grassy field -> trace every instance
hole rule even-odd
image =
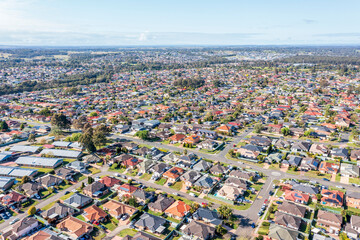
[[[141,179],[148,181],[150,180],[152,175],[148,173],[144,173],[140,178]]]
[[[128,235],[130,236],[134,236],[137,232],[136,230],[132,229],[125,229],[119,232],[121,233],[117,234],[119,235],[117,236],[124,237]]]
[[[88,168],[89,172],[90,170],[92,174],[96,174],[101,172],[101,170],[93,167]]]
[[[179,181],[181,182],[177,182],[171,186],[169,187],[176,190],[179,191],[182,189],[183,183],[184,182]]]
[[[164,185],[167,180],[165,178],[161,178],[158,180],[154,182],[159,185]]]
[[[225,205],[235,210],[247,210],[249,207],[250,209],[251,203],[247,203],[243,205],[235,205],[229,204],[225,202],[218,200],[205,196],[204,199],[205,199],[213,203],[219,204],[221,205]]]

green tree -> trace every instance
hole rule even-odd
[[[21,180],[21,184],[23,184],[29,182],[31,180],[30,177],[25,175],[26,176],[23,176]]]
[[[93,129],[91,128],[87,128],[81,136],[80,135],[79,141],[88,151],[90,153],[97,151],[93,141]]]
[[[5,122],[7,121],[0,121],[0,131],[8,131],[9,129],[9,127],[7,123]]]
[[[226,234],[227,232],[227,230],[221,225],[217,225],[216,228],[217,235],[218,234],[222,236]]]
[[[233,214],[233,210],[227,206],[226,205],[222,205],[218,208],[218,212],[222,218],[227,219],[229,219],[232,215]]]
[[[29,133],[28,142],[35,142],[36,141],[36,137],[35,134],[31,133],[30,135]]]
[[[25,128],[25,124],[23,123],[21,123],[20,128],[20,130],[23,130]]]
[[[284,136],[288,136],[290,133],[290,129],[286,127],[285,127],[281,129],[281,132]]]
[[[94,181],[94,179],[93,178],[89,176],[88,179],[88,184],[92,184]]]
[[[258,124],[255,124],[254,128],[254,132],[257,133],[261,133],[261,132],[263,129],[263,125],[260,123],[256,123]]]
[[[147,130],[144,130],[136,132],[135,136],[136,136],[143,140],[147,140],[149,136],[149,131]]]
[[[51,119],[51,124],[54,126],[58,127],[60,129],[69,129],[71,125],[71,121],[63,114],[59,113],[61,114],[54,114]]]
[[[30,216],[35,214],[37,210],[35,207],[36,206],[31,206],[28,210],[28,215]]]

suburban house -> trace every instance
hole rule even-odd
[[[258,156],[261,152],[261,148],[255,145],[248,144],[244,146],[234,150],[234,151],[242,157],[252,159],[257,159]]]
[[[237,170],[232,170],[229,174],[230,177],[232,177],[245,180],[248,181],[253,181],[254,178],[256,178],[256,173],[252,172],[243,171],[236,169]]]
[[[299,233],[296,231],[291,230],[279,225],[275,224],[271,224],[269,228],[269,232],[268,237],[269,235],[270,239],[279,240],[297,240],[298,238]]]
[[[164,177],[168,179],[168,180],[172,182],[176,182],[185,171],[184,169],[178,167],[174,167],[164,173],[163,176]]]
[[[119,196],[125,196],[129,197],[133,195],[133,194],[138,188],[132,185],[125,183],[123,184],[117,188],[117,193],[118,191]]]
[[[200,142],[200,137],[196,135],[192,135],[188,137],[183,140],[183,143],[194,144],[196,144]]]
[[[117,219],[121,219],[119,218],[124,214],[126,214],[131,217],[131,216],[137,212],[138,212],[138,208],[137,210],[136,208],[122,203],[114,200],[110,200],[104,204],[103,205],[104,210],[108,211],[109,214],[113,217]]]
[[[300,217],[298,217],[291,215],[283,213],[283,212],[278,211],[276,212],[275,213],[274,222],[279,225],[295,230],[299,230],[300,226],[302,221]]]
[[[215,227],[218,225],[222,225],[222,221],[223,222],[216,211],[211,210],[207,208],[198,208],[194,214],[193,215],[193,219],[199,221],[203,221],[208,224],[214,227]]]
[[[25,236],[31,232],[41,227],[41,226],[37,219],[36,219],[32,217],[26,217],[15,223],[12,227],[4,231],[2,235],[1,236],[2,240],[6,240],[7,239],[12,240],[19,239]]]
[[[11,206],[15,206],[16,207],[28,201],[28,198],[22,194],[18,193],[14,191],[11,191],[11,192],[1,197],[0,196],[0,201],[2,205],[9,207]]]
[[[190,211],[191,207],[183,202],[184,201],[177,200],[164,211],[165,213],[171,217],[178,219],[181,219]]]
[[[227,170],[226,167],[223,166],[219,164],[215,164],[217,165],[212,166],[209,171],[210,171],[211,174],[216,175],[220,175],[224,174]]]
[[[319,170],[321,173],[327,173],[331,174],[336,173],[339,171],[340,167],[340,165],[335,163],[325,162],[323,161],[320,163]]]
[[[148,230],[153,233],[157,233],[161,234],[166,228],[165,225],[167,224],[167,220],[163,219],[163,218],[146,213],[145,213],[141,215],[140,218],[134,225],[140,229],[144,230]]]
[[[108,214],[103,210],[97,206],[95,205],[91,205],[91,206],[84,209],[83,211],[84,211],[83,215],[86,220],[91,222],[95,221],[99,222],[103,222],[107,220]]]
[[[324,189],[321,192],[322,197],[320,202],[323,205],[334,207],[342,207],[344,203],[344,193],[341,191]]]
[[[45,211],[41,212],[41,216],[49,222],[52,222],[63,218],[68,216],[69,215],[73,215],[76,211],[75,209],[66,205],[62,203],[57,202],[49,209]]]
[[[99,181],[97,181],[90,184],[83,189],[83,193],[88,196],[91,197],[100,197],[108,193],[109,190],[107,186]]]
[[[71,206],[75,208],[82,208],[87,205],[91,203],[93,200],[92,198],[84,195],[82,194],[76,193],[72,195],[67,199],[63,201],[66,204]]]
[[[193,220],[183,229],[182,233],[190,239],[195,239],[208,240],[213,238],[215,234],[215,227],[210,226],[206,224]]]
[[[347,236],[353,239],[359,239],[360,231],[360,217],[355,215],[352,215],[350,219],[350,223],[347,223],[345,226],[344,232],[348,235]]]
[[[244,191],[243,189],[239,189],[239,188],[228,185],[225,185],[219,189],[217,193],[217,196],[219,196],[231,201],[236,201],[239,197],[243,195]]]
[[[320,210],[319,209],[318,214],[317,224],[324,227],[328,228],[328,232],[334,234],[339,234],[340,231],[342,227],[342,223],[343,219],[341,215],[326,211],[322,210]]]
[[[107,176],[106,176],[102,178],[98,181],[103,184],[107,187],[110,188],[114,186],[115,185],[120,185],[121,183],[122,182],[118,179],[113,177]]]
[[[281,212],[288,214],[290,214],[301,218],[305,217],[306,211],[307,211],[305,206],[303,206],[293,203],[286,201],[285,200],[282,204],[278,205],[278,211]]]
[[[287,190],[286,192],[285,190],[285,194],[284,198],[288,201],[299,203],[306,204],[309,202],[310,196],[308,194],[295,192],[296,191]]]
[[[197,171],[192,170],[188,171],[181,176],[180,179],[182,181],[186,184],[185,185],[190,187],[203,175],[198,172],[198,171]]]
[[[360,169],[358,165],[346,163],[341,163],[340,170],[340,174],[343,176],[352,177],[356,177],[357,179],[360,175]]]
[[[64,180],[60,178],[53,175],[48,174],[38,179],[39,183],[40,184],[44,187],[49,188],[49,187],[58,186],[63,183]]]
[[[86,234],[90,234],[93,230],[93,226],[92,225],[78,219],[74,217],[70,216],[62,221],[56,225],[56,229],[57,228],[74,239],[76,239],[80,238]]]
[[[217,181],[216,179],[215,181],[215,179],[205,175],[204,175],[198,179],[194,184],[194,185],[202,188],[203,189],[208,189],[212,188]]]
[[[212,167],[212,163],[208,162],[204,160],[201,160],[199,161],[194,165],[192,169],[196,171],[197,171],[201,172],[206,171],[210,168]]]
[[[349,153],[348,149],[344,148],[334,148],[336,149],[332,149],[330,152],[331,157],[335,158],[339,158],[343,160],[348,160],[349,158]]]
[[[19,185],[19,190],[23,192],[26,196],[33,198],[36,197],[40,197],[40,192],[45,189],[40,183],[36,182],[29,182],[25,183],[20,186]]]
[[[147,202],[145,201],[154,201],[152,200],[156,197],[155,196],[154,192],[145,191],[144,189],[138,188],[132,195],[139,203],[144,204]]]
[[[139,231],[133,236],[128,235],[121,239],[122,240],[161,240],[160,238],[154,237],[154,236],[142,231]],[[113,238],[113,240],[118,240],[114,238]]]
[[[316,158],[313,158],[307,157],[302,159],[299,169],[303,171],[308,171],[312,170],[316,171],[318,168],[320,164],[320,160]]]
[[[71,180],[69,181],[73,180],[73,177],[78,173],[73,170],[68,168],[66,168],[62,167],[54,170],[55,172],[55,176],[56,176],[64,180]]]
[[[309,152],[312,154],[317,155],[326,156],[324,157],[328,156],[329,152],[329,149],[325,146],[327,145],[314,143],[310,148]]]
[[[172,205],[175,201],[173,198],[162,196],[164,195],[160,195],[156,201],[148,204],[148,208],[152,211],[160,213],[164,212],[164,211]]]
[[[360,209],[360,193],[358,192],[351,191],[347,191],[346,196],[346,205],[349,207],[354,207],[352,208]]]

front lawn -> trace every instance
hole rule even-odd
[[[140,178],[141,179],[148,181],[150,180],[152,175],[148,173],[144,173]]]
[[[183,182],[179,181],[181,182],[177,182],[170,186],[170,188],[174,189],[178,191],[180,191],[182,188]]]
[[[154,182],[159,185],[164,185],[167,180],[165,178],[161,178],[158,180]]]
[[[137,232],[136,230],[132,229],[125,229],[119,232],[121,233],[117,234],[119,235],[117,236],[124,237],[128,235],[133,237]]]
[[[91,167],[87,169],[92,173],[90,174],[96,174],[101,172],[101,170],[93,167]]]

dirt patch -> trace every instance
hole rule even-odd
[[[349,184],[349,177],[347,176],[341,176],[340,181],[340,183],[347,184]]]

